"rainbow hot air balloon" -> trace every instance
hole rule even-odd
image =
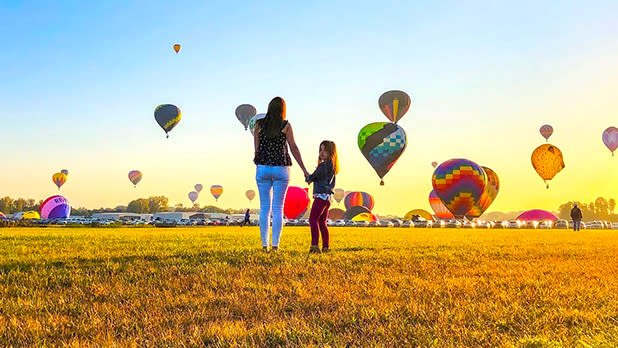
[[[203,187],[203,185],[201,184],[197,184],[193,186],[195,187],[194,188],[197,193],[200,193],[202,191]]]
[[[565,167],[562,153],[556,146],[549,144],[543,144],[535,149],[532,154],[531,159],[533,167],[546,184],[546,187],[549,188],[549,184],[547,184],[547,180],[551,180],[559,172]]]
[[[250,202],[254,199],[256,194],[254,190],[247,190],[245,194],[246,194],[246,196],[249,200]]]
[[[52,180],[56,185],[58,188],[59,190],[61,186],[63,186],[67,179],[67,175],[63,173],[59,172],[61,173],[56,173],[52,176]]]
[[[198,192],[194,191],[192,191],[188,193],[188,197],[191,201],[194,204],[196,200],[197,200],[199,195]]]
[[[70,215],[71,209],[70,205],[68,201],[65,197],[59,195],[55,195],[48,198],[41,204],[40,209],[40,214],[41,218],[46,219],[67,219]]]
[[[213,185],[210,187],[210,191],[214,198],[218,201],[218,198],[222,195],[223,191],[223,187],[220,185]]]
[[[362,128],[358,135],[358,146],[362,153],[381,179],[386,175],[406,148],[407,142],[405,131],[399,126],[393,123],[383,122],[378,122],[369,124]],[[380,185],[384,184],[382,179]]]
[[[255,107],[249,104],[244,104],[240,105],[236,108],[235,113],[237,118],[245,128],[246,131],[248,127],[250,119],[254,116],[256,115],[257,111]]]
[[[443,203],[456,218],[461,219],[478,203],[487,183],[486,175],[481,167],[472,161],[465,159],[451,159],[439,165],[435,170],[432,179],[432,184],[436,193]]]
[[[487,183],[479,201],[466,215],[466,217],[471,218],[477,218],[481,216],[488,208],[493,202],[497,196],[499,189],[499,179],[496,173],[491,169],[486,167],[482,167],[486,175],[487,179]]]
[[[133,170],[129,172],[128,175],[129,180],[133,183],[134,187],[140,182],[142,178],[142,174],[141,171],[137,170]]]
[[[402,91],[398,90],[392,90],[382,94],[378,101],[380,109],[383,113],[391,122],[396,123],[406,114],[410,107],[411,103],[411,99],[408,94]]]
[[[602,137],[603,141],[607,148],[611,151],[612,155],[613,156],[614,156],[614,152],[618,147],[618,128],[614,127],[608,127],[603,133]]]
[[[333,198],[337,201],[335,202],[339,203],[343,200],[345,196],[345,192],[344,190],[340,188],[336,188],[334,191]]]
[[[165,132],[168,139],[169,137],[169,132],[180,122],[181,118],[181,110],[177,106],[170,104],[163,104],[158,106],[157,106],[154,112],[154,116],[156,121],[159,125]]]
[[[179,52],[181,49],[181,45],[179,44],[175,44],[174,43],[173,48],[176,53],[180,53]]]
[[[548,124],[544,125],[540,128],[540,133],[548,142],[549,137],[553,134],[553,127],[550,125],[546,125]]]
[[[344,204],[347,210],[354,206],[361,206],[366,207],[370,212],[373,208],[375,203],[373,198],[369,193],[363,192],[353,191],[355,192],[350,192],[345,196],[344,200]]]
[[[454,218],[454,216],[442,202],[438,196],[435,192],[435,190],[430,191],[429,199],[429,203],[437,218],[442,219],[447,219]]]

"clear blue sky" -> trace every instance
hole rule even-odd
[[[272,96],[283,96],[305,160],[311,168],[317,156],[317,144],[326,137],[340,145],[343,170],[339,181],[344,189],[373,191],[378,212],[402,213],[415,207],[428,208],[426,197],[430,189],[431,161],[464,156],[495,169],[503,180],[503,190],[491,211],[539,207],[553,209],[566,199],[587,199],[618,192],[618,185],[609,184],[589,190],[579,185],[589,164],[573,157],[590,151],[607,161],[599,136],[605,127],[617,124],[618,3],[614,1],[576,2],[458,2],[320,1],[316,2],[164,1],[1,1],[0,113],[4,170],[0,174],[0,195],[41,198],[56,191],[49,177],[64,167],[71,172],[63,191],[74,205],[91,207],[121,205],[138,196],[162,194],[187,205],[186,194],[196,182],[225,185],[220,205],[237,207],[247,203],[242,192],[254,187],[251,140],[233,114],[236,105],[249,102],[263,112]],[[413,108],[399,123],[408,132],[409,148],[386,178],[386,188],[376,186],[379,181],[356,147],[356,134],[365,123],[385,120],[377,107],[377,97],[388,89],[403,89],[413,97]],[[553,124],[556,132],[552,139],[565,153],[567,168],[549,195],[529,164],[529,153],[542,142],[537,129],[544,123]],[[160,103],[174,103],[183,110],[183,120],[167,141],[153,119],[153,108]],[[615,162],[604,162],[593,177],[618,179]],[[142,169],[145,180],[133,191],[125,174],[132,169]],[[520,187],[538,184],[541,190],[522,199]],[[300,169],[295,168],[292,185],[302,185]],[[172,51],[173,43],[183,44],[179,55]],[[197,203],[215,203],[203,197]]]

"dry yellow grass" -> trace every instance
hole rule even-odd
[[[161,229],[138,228],[108,229],[0,229],[0,347],[204,347],[292,346],[337,347],[618,347],[618,233],[610,231],[552,231],[391,229],[332,228],[333,253],[308,257],[309,228],[285,228],[281,253],[264,254],[260,249],[258,228],[207,228]]]

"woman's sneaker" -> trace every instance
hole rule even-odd
[[[275,253],[279,251],[279,250],[278,246],[272,246],[271,250],[273,251],[271,252],[275,252]]]
[[[310,253],[321,253],[321,251],[319,247],[320,246],[315,245],[311,245],[309,252]]]
[[[332,250],[328,247],[324,247],[321,252],[324,253],[330,253],[331,251]]]
[[[263,246],[262,251],[266,253],[270,252],[269,251],[268,247],[267,246]]]

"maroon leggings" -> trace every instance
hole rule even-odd
[[[316,197],[313,202],[309,220],[310,224],[312,238],[311,245],[318,245],[319,241],[319,236],[321,232],[322,238],[322,244],[323,248],[329,248],[329,233],[328,228],[326,222],[330,205],[330,201],[321,199]]]

